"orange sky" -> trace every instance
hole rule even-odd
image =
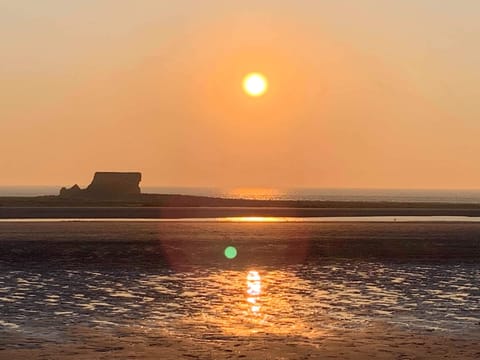
[[[400,188],[480,188],[480,121],[478,103],[480,96],[480,24],[477,20],[480,3],[473,1],[440,2],[431,0],[403,1],[198,1],[194,0],[117,2],[113,0],[70,2],[49,0],[0,3],[0,185],[66,185],[88,183],[94,171],[141,171],[144,175],[142,185],[186,186],[339,187]],[[269,91],[259,99],[246,96],[241,89],[243,75],[252,71],[263,72],[269,79]]]

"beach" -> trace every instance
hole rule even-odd
[[[478,359],[480,350],[478,334],[451,335],[432,332],[423,332],[392,328],[391,326],[380,323],[370,325],[360,330],[344,330],[319,337],[314,343],[305,343],[304,339],[292,336],[258,335],[236,338],[235,340],[215,339],[201,342],[186,335],[179,337],[173,337],[161,331],[145,334],[145,330],[132,327],[109,330],[85,328],[80,326],[71,328],[68,333],[68,340],[61,343],[39,341],[36,337],[1,336],[0,345],[0,358],[11,359],[113,359],[226,359],[367,359]],[[23,343],[23,348],[10,348],[5,343]]]
[[[315,359],[319,358],[346,359],[411,359],[478,358],[480,350],[479,286],[479,255],[480,223],[413,223],[343,222],[337,223],[233,222],[81,222],[0,222],[0,311],[1,317],[0,358],[98,359],[117,358],[190,358]],[[235,259],[226,259],[223,249],[232,245],[239,251]]]
[[[480,359],[480,109],[480,41],[480,1],[354,1],[232,1],[218,0],[148,1],[49,1],[28,0],[0,2],[0,104],[0,360],[180,359],[347,360]]]

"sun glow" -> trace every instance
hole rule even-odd
[[[246,93],[251,96],[256,97],[263,95],[267,91],[268,85],[267,79],[263,74],[259,73],[251,73],[246,75],[243,81],[243,88]]]

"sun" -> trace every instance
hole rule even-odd
[[[243,88],[246,93],[251,96],[256,97],[263,95],[267,90],[268,86],[268,82],[266,78],[263,74],[254,72],[246,75],[243,80]]]

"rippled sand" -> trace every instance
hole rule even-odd
[[[395,243],[409,234],[418,241],[414,250],[445,243],[461,247],[464,240],[470,247],[480,226],[430,230],[429,225],[399,226],[388,229],[382,226],[333,224],[314,227],[310,224],[240,224],[220,226],[213,224],[73,224],[38,224],[25,228],[20,224],[4,226],[0,238],[0,358],[167,358],[271,358],[275,359],[322,358],[365,358],[375,356],[382,359],[444,358],[471,359],[480,357],[479,277],[480,265],[470,258],[420,257],[379,258],[364,255],[351,256],[351,251],[322,253],[326,240],[341,247],[348,239],[369,248],[372,239],[381,239],[382,246],[400,247]],[[239,250],[238,259],[228,260],[222,256],[225,244],[235,244]],[[439,249],[431,248],[432,254],[442,254]],[[463,234],[457,240],[454,234]]]
[[[380,323],[357,330],[344,330],[319,337],[314,341],[307,342],[300,336],[254,335],[232,339],[210,338],[200,341],[193,338],[187,333],[180,337],[173,337],[165,330],[146,332],[144,328],[132,326],[107,329],[76,326],[70,327],[63,335],[64,339],[60,342],[55,340],[45,341],[32,336],[12,335],[2,336],[1,344],[5,342],[23,344],[18,348],[9,347],[0,351],[0,358],[9,359],[186,359],[372,359],[478,359],[479,351],[478,336],[457,336],[426,333],[416,331],[400,330]]]

